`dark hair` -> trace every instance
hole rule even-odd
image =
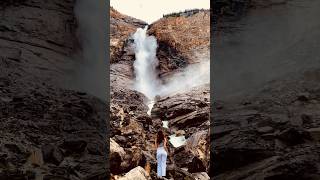
[[[165,137],[165,136],[162,130],[159,130],[157,134],[157,144],[159,144],[163,142]]]

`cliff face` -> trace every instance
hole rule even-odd
[[[0,122],[1,129],[0,136],[0,155],[1,163],[0,179],[106,179],[106,139],[105,104],[99,100],[85,93],[65,89],[66,70],[72,67],[72,59],[81,46],[76,36],[77,22],[73,11],[75,2],[71,0],[63,1],[14,0],[0,2],[1,19],[0,26]]]
[[[111,6],[110,11],[110,53],[111,63],[114,63],[121,60],[120,56],[122,55],[124,46],[128,37],[134,33],[136,31],[137,27],[143,27],[148,24],[140,20],[127,16],[124,15],[120,13],[113,8]]]
[[[250,9],[247,14],[236,21],[220,21],[220,36],[215,36],[214,74],[215,90],[213,121],[212,144],[213,169],[211,177],[218,179],[319,179],[319,141],[318,137],[319,127],[319,57],[319,21],[315,18],[319,16],[319,1],[297,1],[293,0],[280,5],[268,6],[264,8]],[[309,19],[306,23],[305,19]]]
[[[111,48],[114,61],[111,62],[111,107],[110,109],[112,118],[111,123],[111,140],[113,144],[110,157],[115,162],[111,171],[115,175],[122,175],[126,173],[125,177],[130,178],[134,172],[136,173],[141,170],[136,166],[143,166],[154,180],[156,177],[156,152],[154,146],[154,142],[155,136],[158,130],[162,125],[162,120],[168,120],[170,128],[167,130],[168,136],[177,132],[185,134],[189,143],[177,149],[170,145],[169,149],[170,153],[168,157],[168,176],[176,179],[188,177],[191,179],[198,177],[208,179],[209,153],[209,86],[205,85],[197,88],[188,90],[175,95],[163,97],[158,97],[150,116],[147,115],[146,97],[142,94],[136,91],[132,90],[132,84],[134,80],[133,64],[135,57],[132,35],[138,27],[144,27],[146,24],[130,17],[120,14],[111,8],[111,32],[111,38],[112,42],[117,42]],[[159,60],[159,76],[160,80],[170,77],[177,71],[182,70],[190,64],[202,61],[202,59],[197,58],[199,53],[209,55],[210,20],[209,11],[202,10],[195,13],[179,14],[178,17],[165,17],[150,25],[147,33],[156,37],[158,43],[157,56]],[[137,173],[142,177],[147,178],[141,173]],[[188,153],[188,157],[182,156]]]
[[[64,4],[59,1],[53,1],[50,3],[46,3],[42,1],[10,1],[1,5],[2,19],[0,26],[0,33],[2,48],[1,47],[2,54],[5,58],[3,62],[6,62],[8,66],[12,66],[17,65],[17,68],[12,68],[8,70],[15,70],[19,67],[27,66],[29,68],[24,68],[25,73],[30,75],[26,76],[22,76],[19,78],[34,78],[44,80],[53,83],[60,83],[56,80],[62,79],[62,73],[59,72],[67,60],[75,50],[77,46],[77,41],[75,37],[76,24],[76,20],[73,14],[73,1],[66,1]],[[58,64],[53,67],[52,63]],[[59,76],[55,79],[52,77]],[[5,59],[13,59],[10,61]]]
[[[210,50],[210,12],[207,10],[200,10],[197,13],[189,15],[184,15],[183,13],[165,17],[152,24],[148,32],[150,35],[154,35],[156,37],[158,42],[157,57],[160,63],[159,68],[160,76],[164,76],[177,69],[186,67],[189,64],[195,63],[201,61],[201,59],[197,58],[197,54],[209,54]]]

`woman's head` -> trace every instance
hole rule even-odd
[[[159,130],[157,134],[157,142],[158,144],[162,143],[165,137],[163,131],[161,130]]]

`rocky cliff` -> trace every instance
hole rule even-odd
[[[319,14],[319,1],[294,1],[287,1],[259,1],[262,2],[280,2],[260,8],[249,8],[245,16],[238,16],[237,20],[229,21],[223,19],[220,23],[219,36],[214,36],[215,40],[215,65],[213,69],[215,86],[215,99],[213,112],[212,151],[213,162],[211,176],[215,179],[309,179],[319,179],[319,80],[319,36],[319,23],[316,18]],[[309,19],[308,23],[304,19]]]
[[[162,120],[169,120],[169,128],[167,131],[168,135],[175,133],[186,135],[187,143],[177,149],[170,144],[168,160],[168,178],[181,179],[185,178],[194,179],[201,177],[203,179],[208,179],[209,161],[210,154],[209,149],[209,85],[200,86],[178,94],[168,96],[158,97],[150,116],[147,114],[148,108],[145,104],[147,99],[144,95],[132,89],[132,87],[135,75],[133,65],[135,58],[133,34],[138,27],[143,28],[147,23],[122,14],[111,8],[111,60],[111,93],[111,139],[112,145],[110,158],[113,165],[111,171],[115,179],[123,175],[122,179],[128,179],[139,176],[142,179],[156,179],[156,163],[154,142],[157,131],[162,125]],[[197,53],[209,55],[210,20],[209,11],[203,10],[188,15],[182,14],[174,17],[167,16],[154,23],[149,25],[148,34],[155,36],[158,42],[157,57],[159,60],[159,78],[163,80],[170,77],[178,71],[183,69],[191,64],[200,62],[199,58],[195,58]],[[187,153],[187,157],[183,156]]]
[[[0,26],[0,141],[0,179],[106,179],[107,175],[106,120],[106,103],[84,92],[68,90],[65,86],[69,70],[74,66],[73,57],[81,48],[80,40],[76,36],[78,22],[74,14],[75,1],[71,0],[62,1],[58,0],[49,1],[33,0],[13,0],[0,2],[1,19]]]

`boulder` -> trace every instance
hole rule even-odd
[[[191,135],[187,140],[185,147],[186,150],[191,152],[194,156],[201,160],[205,167],[208,167],[208,165],[210,161],[210,141],[209,130],[202,130]],[[202,171],[205,172],[206,170]]]
[[[210,180],[210,179],[209,175],[205,172],[201,172],[197,173],[192,173],[192,176],[197,180]]]
[[[121,164],[123,161],[126,154],[123,148],[112,139],[110,137],[110,152],[109,156],[110,168],[110,172],[114,174],[119,174],[123,172],[122,167],[121,169]]]
[[[132,179],[137,180],[148,180],[150,179],[147,173],[142,167],[139,166],[131,170],[122,177],[121,177],[117,180],[134,180]]]

